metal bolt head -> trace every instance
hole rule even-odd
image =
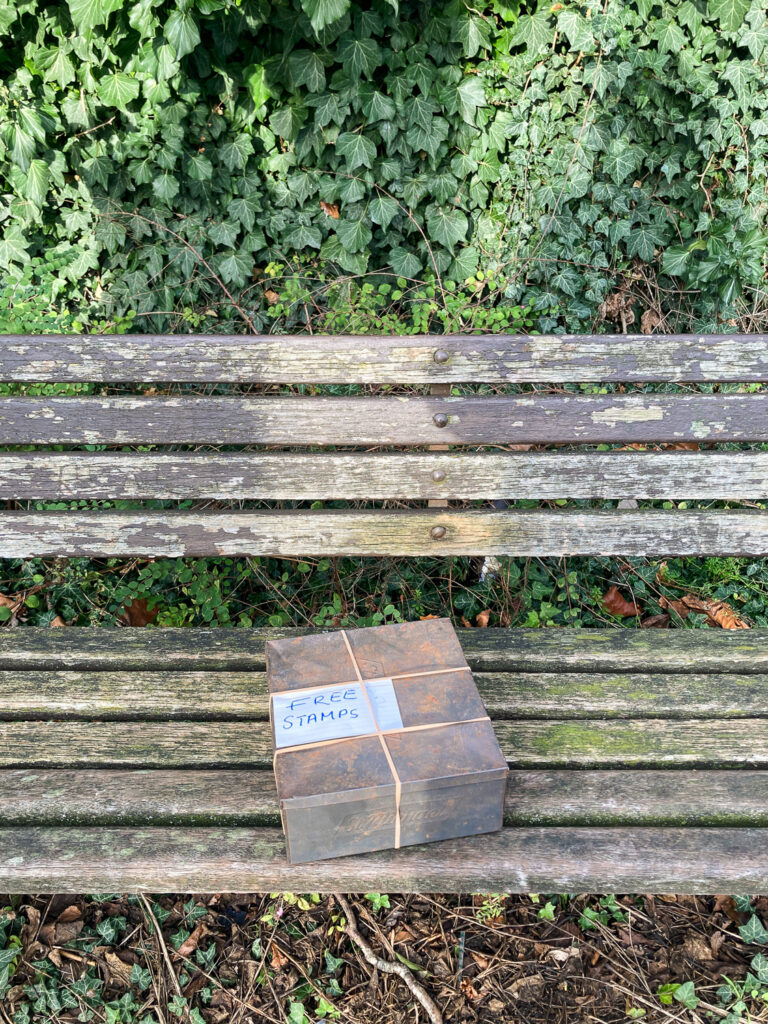
[[[440,469],[434,469],[431,474],[431,479],[435,482],[440,482],[444,480],[446,476],[445,471]]]
[[[445,537],[447,532],[446,527],[439,525],[432,527],[431,532],[431,537],[435,540],[440,540]]]
[[[442,428],[446,426],[448,422],[448,416],[444,413],[436,413],[433,417],[433,422],[438,428]]]
[[[443,349],[437,349],[434,353],[433,358],[436,363],[440,364],[444,364],[449,360],[450,356],[449,352]]]

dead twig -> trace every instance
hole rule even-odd
[[[412,973],[405,965],[385,960],[377,956],[369,944],[361,935],[358,929],[355,917],[347,900],[340,894],[334,893],[334,898],[339,905],[344,915],[346,922],[342,929],[358,946],[368,963],[383,973],[397,975],[403,980],[413,995],[424,1008],[432,1024],[443,1024],[442,1014],[437,1006],[422,986],[417,982]]]

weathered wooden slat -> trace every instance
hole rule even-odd
[[[270,500],[511,498],[522,499],[594,498],[765,499],[768,495],[768,453],[763,451],[655,452],[616,451],[579,453],[427,453],[343,454],[337,452],[309,453],[88,453],[40,452],[3,454],[0,464],[0,499],[173,499],[204,498],[226,500],[257,498]]]
[[[259,825],[276,827],[281,823],[272,771],[226,770],[194,770],[22,769],[0,771],[0,820],[6,826],[77,825],[245,826]],[[756,770],[626,770],[511,770],[508,781],[504,820],[506,825],[640,826],[659,825],[768,827],[768,772]]]
[[[744,630],[638,629],[617,627],[598,629],[533,629],[517,628],[457,629],[457,633],[470,667],[477,672],[539,672],[728,673],[751,674],[768,673],[768,628]],[[0,630],[0,670],[153,671],[161,664],[166,670],[250,672],[265,669],[264,652],[265,642],[304,635],[318,630],[291,628],[179,628],[145,629],[86,627],[59,629],[29,627]]]
[[[267,721],[269,709],[266,681],[263,672],[156,671],[152,672],[0,671],[0,720],[48,719],[157,720],[177,719],[194,721],[231,720]],[[474,675],[489,716],[498,719],[619,717],[638,718],[754,718],[768,714],[768,674],[571,673],[565,672],[534,673],[478,672]]]
[[[521,767],[734,767],[739,765],[768,766],[768,717],[750,719],[747,731],[742,721],[729,719],[697,720],[634,719],[602,720],[494,721],[494,730],[510,765]],[[89,722],[13,721],[0,723],[0,768],[48,767],[267,768],[272,764],[273,746],[267,722]]]
[[[64,512],[5,512],[0,517],[4,557],[154,557],[377,555],[507,555],[516,557],[574,555],[668,556],[697,555],[763,556],[768,552],[768,513],[754,510],[684,511],[671,510],[561,511],[539,510],[459,511],[424,510],[302,511],[261,510],[245,512],[79,512],[77,516]]]
[[[759,381],[768,379],[768,335],[719,335],[588,335],[362,336],[141,336],[0,336],[0,379],[24,381],[92,381],[115,382],[156,381],[327,383],[369,382],[400,383],[475,381],[504,382],[547,381]]]
[[[123,891],[142,892],[286,891],[301,892],[360,891],[483,892],[671,892],[682,893],[761,892],[768,886],[768,830],[719,828],[514,828],[483,836],[298,865],[287,864],[283,836],[277,829],[177,828],[73,828],[0,828],[0,889],[5,893]]]
[[[33,398],[9,397],[0,399],[0,444],[266,444],[305,445],[415,444],[600,443],[768,441],[768,394],[651,394],[584,396],[401,397],[371,398],[299,397],[224,398],[220,397],[119,397]]]

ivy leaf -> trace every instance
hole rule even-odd
[[[28,244],[21,233],[19,227],[13,226],[0,238],[0,267],[8,269],[13,262],[22,264],[28,262],[30,258],[27,252]]]
[[[603,168],[616,184],[621,184],[635,169],[638,163],[639,155],[626,139],[612,139],[603,161]]]
[[[106,24],[110,14],[122,8],[124,0],[67,0],[72,20],[77,30],[83,32],[98,26]]]
[[[364,103],[363,110],[369,121],[373,122],[381,120],[392,120],[396,115],[397,109],[393,100],[388,96],[378,91],[374,91],[368,100]]]
[[[198,153],[194,153],[189,156],[187,161],[186,168],[189,178],[196,181],[211,181],[213,169],[210,160],[202,154]]]
[[[463,120],[472,125],[475,123],[475,115],[478,108],[487,105],[482,81],[476,76],[468,76],[457,87],[458,108]]]
[[[39,159],[32,159],[26,175],[25,190],[25,196],[38,207],[42,206],[48,190],[49,176],[49,169],[47,163]]]
[[[253,267],[253,259],[249,254],[239,251],[231,251],[218,261],[218,270],[225,283],[232,283],[241,286],[245,283]]]
[[[396,246],[390,252],[390,262],[393,270],[396,275],[411,279],[416,278],[422,269],[422,265],[419,259],[411,252],[400,246]]]
[[[72,82],[76,80],[75,70],[71,60],[63,47],[58,47],[54,58],[46,70],[44,76],[44,81],[57,83],[62,89]]]
[[[695,989],[693,981],[688,981],[678,986],[675,990],[673,994],[674,999],[682,1004],[687,1008],[693,1010],[698,1006],[700,1000],[695,994]]]
[[[654,25],[654,36],[658,42],[659,50],[662,52],[679,53],[683,48],[686,42],[686,38],[685,34],[676,22],[672,20],[660,20]]]
[[[325,68],[321,59],[317,53],[307,50],[300,50],[290,54],[289,63],[292,77],[297,85],[305,85],[313,93],[319,93],[324,89],[326,82]]]
[[[137,98],[140,91],[140,83],[123,72],[116,71],[110,75],[106,76],[100,80],[97,92],[100,99],[106,105],[125,110],[128,103]]]
[[[351,77],[358,78],[364,74],[369,76],[381,64],[381,49],[373,39],[359,39],[347,33],[340,41],[337,54],[339,62],[344,65]]]
[[[245,81],[255,107],[258,109],[273,95],[266,81],[266,68],[262,65],[254,65],[244,71]]]
[[[764,985],[768,984],[768,959],[764,954],[760,953],[751,959],[750,968],[758,979],[759,982]]]
[[[353,221],[348,221],[340,220],[337,226],[337,234],[341,243],[345,250],[355,253],[361,250],[371,241],[372,233],[370,229],[363,220]]]
[[[228,221],[220,221],[213,226],[209,233],[209,237],[214,244],[223,248],[234,248],[239,232],[239,226]]]
[[[742,926],[738,929],[742,939],[747,943],[764,945],[768,943],[768,932],[765,928],[757,915],[753,914],[746,924]]]
[[[303,249],[309,247],[320,249],[322,242],[322,236],[319,228],[312,225],[299,224],[287,237],[289,244],[297,249]]]
[[[645,225],[641,224],[630,231],[627,241],[627,252],[629,256],[636,255],[642,260],[649,262],[653,259],[656,245],[663,243],[664,239],[660,229],[653,225]]]
[[[310,20],[313,29],[318,33],[323,29],[337,21],[346,14],[350,6],[350,0],[301,0],[301,5]]]
[[[273,131],[286,141],[294,142],[306,116],[306,109],[298,106],[285,106],[274,112],[270,118],[269,124]]]
[[[399,206],[390,196],[377,195],[370,201],[369,208],[369,213],[372,221],[386,229],[399,211]]]
[[[589,24],[584,16],[572,10],[565,10],[560,13],[557,21],[558,29],[565,34],[573,50],[579,51],[592,50],[594,46],[594,37],[589,28]]]
[[[164,28],[165,37],[179,59],[192,52],[200,42],[200,33],[194,17],[186,11],[177,10],[172,13],[166,22]]]
[[[255,214],[260,208],[259,197],[255,194],[250,194],[240,197],[234,198],[229,204],[227,208],[228,214],[236,219],[250,232],[253,228],[255,221]]]
[[[345,132],[339,135],[336,144],[336,151],[345,158],[347,169],[352,170],[360,166],[371,168],[376,155],[376,147],[374,143],[360,133],[352,132]]]
[[[691,253],[688,247],[679,245],[668,247],[663,254],[662,263],[663,272],[671,276],[684,276],[690,263]]]
[[[734,32],[741,28],[745,17],[750,8],[750,0],[709,0],[707,7],[708,18],[718,20],[721,31]]]
[[[160,175],[154,178],[152,183],[153,193],[162,201],[168,203],[179,193],[180,186],[176,176],[168,171],[163,171]]]
[[[553,35],[553,28],[549,12],[539,11],[533,15],[524,14],[518,18],[512,39],[512,45],[523,45],[531,54],[535,56],[550,46]]]
[[[459,241],[465,239],[469,224],[466,215],[458,209],[433,206],[427,209],[427,226],[430,237],[450,249]]]
[[[490,31],[485,21],[479,17],[468,14],[459,20],[455,33],[456,39],[462,46],[465,57],[474,57],[481,48],[488,48],[490,44]]]
[[[472,246],[467,246],[458,251],[450,267],[449,275],[453,281],[464,281],[471,276],[477,271],[479,263],[479,253],[477,249]]]
[[[250,137],[244,134],[239,134],[229,141],[224,143],[219,150],[219,155],[221,160],[230,171],[241,170],[245,168],[248,158],[254,151],[253,145]]]
[[[722,73],[722,78],[730,82],[739,100],[743,100],[745,98],[749,81],[753,79],[755,75],[755,69],[749,62],[743,61],[731,61]]]

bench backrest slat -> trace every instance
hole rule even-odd
[[[383,337],[283,336],[146,336],[0,336],[0,380],[35,381],[159,382],[382,383],[406,384],[466,381],[504,382],[651,381],[768,381],[768,335],[640,335],[475,335]]]
[[[633,394],[582,396],[488,396],[464,398],[405,397],[374,398],[290,397],[233,398],[159,397],[7,398],[0,401],[0,444],[132,444],[427,445],[443,443],[464,444],[701,442],[768,441],[768,394],[692,394]]]
[[[745,500],[768,499],[768,452],[694,451],[652,452],[614,451],[610,452],[389,453],[379,454],[326,452],[312,453],[63,453],[36,452],[5,454],[0,461],[0,499],[72,500],[77,499],[147,499],[290,500],[477,499],[559,499],[563,498],[726,499],[738,495]]]

